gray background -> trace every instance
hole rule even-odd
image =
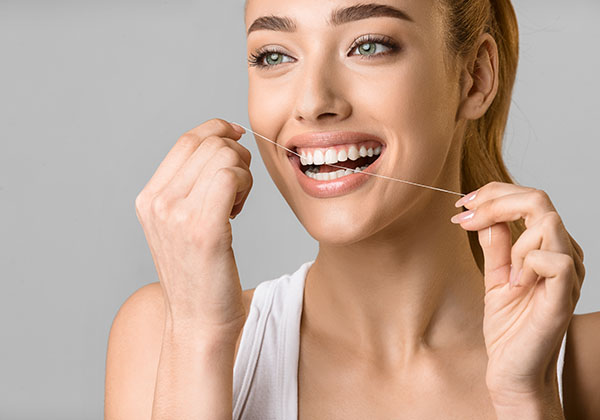
[[[173,1],[76,2],[0,1],[0,268],[3,290],[0,296],[1,341],[0,350],[0,419],[100,419],[103,415],[104,371],[108,332],[117,310],[130,294],[144,285],[158,280],[147,245],[134,211],[134,199],[180,134],[210,118],[219,117],[247,124],[245,42],[241,0],[231,2]],[[521,29],[522,53],[505,148],[507,164],[520,183],[544,189],[550,194],[566,225],[585,250],[587,275],[576,314],[600,310],[598,214],[600,87],[597,77],[600,67],[597,42],[600,38],[600,1],[519,0],[516,4]],[[247,135],[240,141],[253,152],[254,187],[243,212],[233,223],[235,251],[244,289],[255,287],[259,282],[291,272],[316,255],[317,245],[303,229],[266,174],[253,138]]]

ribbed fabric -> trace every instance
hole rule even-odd
[[[233,420],[297,420],[298,416],[297,408],[298,362],[300,338],[299,334],[305,279],[313,260],[302,264],[293,274],[285,274],[278,278],[262,282],[255,289],[247,319],[245,323],[233,371]],[[557,363],[557,374],[560,399],[562,405],[562,376],[566,338],[565,334],[561,346]]]

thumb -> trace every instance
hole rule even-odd
[[[478,231],[478,239],[483,251],[484,259],[484,265],[485,285],[486,293],[493,288],[502,286],[509,280],[511,265],[511,255],[512,241],[510,229],[506,222],[500,222]]]

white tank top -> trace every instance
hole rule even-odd
[[[276,279],[261,282],[255,289],[247,319],[244,326],[233,370],[233,420],[297,420],[298,416],[297,386],[298,382],[297,377],[300,340],[299,336],[305,277],[314,260],[302,264],[298,270],[291,274],[285,274]],[[557,365],[557,375],[560,400],[562,405],[562,376],[566,338],[566,332],[560,350]]]

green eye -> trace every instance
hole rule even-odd
[[[367,42],[360,44],[357,48],[359,55],[367,56],[372,55],[376,53],[380,53],[388,50],[390,48],[380,43],[374,42]],[[380,46],[380,48],[377,47]]]
[[[281,63],[283,60],[283,55],[279,53],[273,52],[266,55],[265,60],[268,65],[275,65]]]

